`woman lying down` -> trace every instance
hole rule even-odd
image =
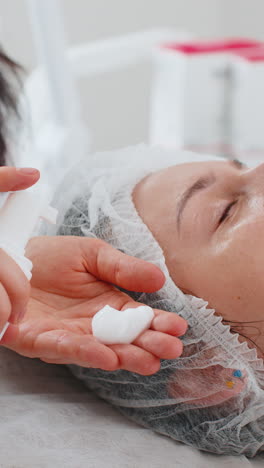
[[[159,293],[130,295],[154,308],[159,308],[177,313],[188,321],[189,327],[182,340],[184,347],[182,356],[175,360],[163,360],[159,371],[149,377],[122,370],[109,372],[70,365],[71,369],[87,386],[130,418],[142,425],[174,439],[207,451],[222,454],[244,454],[251,457],[264,450],[264,368],[262,359],[264,350],[264,251],[263,247],[264,225],[264,164],[250,170],[238,162],[139,146],[111,153],[98,154],[80,163],[65,180],[57,195],[57,204],[62,216],[57,234],[99,237],[126,253],[154,263],[166,274],[166,283]]]

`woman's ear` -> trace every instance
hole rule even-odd
[[[217,365],[202,369],[181,369],[177,370],[170,381],[168,390],[171,397],[175,398],[176,402],[186,402],[184,403],[207,407],[217,405],[238,395],[245,387],[247,380],[247,372],[236,369],[227,369]]]

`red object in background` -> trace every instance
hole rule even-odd
[[[166,43],[161,45],[161,47],[167,49],[180,52],[189,55],[208,53],[225,52],[229,51],[232,52],[239,50],[247,50],[252,48],[256,49],[259,47],[264,47],[264,43],[255,40],[247,39],[223,39],[225,40],[201,41],[192,41],[180,43]]]
[[[251,49],[241,50],[232,53],[234,54],[234,55],[242,58],[250,62],[264,62],[264,44],[258,47],[255,47]]]

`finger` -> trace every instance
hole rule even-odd
[[[181,336],[185,334],[187,330],[188,326],[187,321],[175,313],[157,309],[153,309],[155,316],[152,321],[150,327],[151,329],[165,333],[175,336]],[[120,307],[117,307],[118,309],[123,310],[130,308],[136,308],[140,306],[145,306],[146,304],[140,302],[132,301],[129,296],[125,295],[128,300],[122,306],[120,302]],[[124,300],[124,294],[120,299],[121,301]],[[111,301],[109,301],[109,305],[111,305]]]
[[[74,364],[71,361],[63,359],[52,359],[38,358],[42,361],[50,364],[64,364],[62,365],[70,364]]]
[[[112,290],[109,294],[105,294],[101,299],[96,298],[89,302],[89,310],[86,304],[74,306],[64,311],[64,320],[67,326],[77,326],[76,330],[71,331],[77,332],[80,327],[87,333],[92,334],[92,317],[102,308],[107,304],[108,304],[118,310],[124,310],[128,308],[136,308],[144,304],[133,301],[126,295],[118,291],[114,292]],[[175,313],[163,311],[164,310],[153,309],[155,316],[150,326],[150,329],[170,335],[175,336],[182,336],[186,333],[188,326],[187,322],[181,317],[180,317]]]
[[[4,269],[4,273],[0,277],[1,282],[7,293],[12,306],[11,315],[9,318],[10,322],[14,323],[18,320],[20,315],[26,312],[27,303],[29,298],[30,292],[30,285],[26,277],[14,260],[1,249],[0,250],[0,266]]]
[[[0,282],[0,333],[1,333],[7,321],[9,321],[9,317],[11,313],[12,308],[10,300],[6,291],[3,285]]]
[[[175,359],[179,357],[182,353],[183,347],[182,342],[172,335],[172,333],[167,334],[167,332],[164,333],[160,331],[149,329],[142,333],[132,344],[148,352],[161,359]],[[86,318],[80,318],[73,320],[67,319],[64,321],[67,325],[67,329],[70,325],[72,332],[77,333],[83,332],[92,335],[92,331],[91,320]],[[179,336],[177,327],[174,331],[176,336]]]
[[[186,321],[175,313],[162,311],[163,310],[154,309],[155,317],[151,324],[151,329],[165,333],[175,336],[183,336],[186,332],[188,328],[188,325]]]
[[[163,359],[176,359],[182,354],[183,348],[182,342],[178,338],[159,332],[151,330],[148,330],[143,333],[135,340],[133,344],[147,351],[157,357]]]
[[[22,190],[27,188],[31,186],[37,182],[40,176],[38,169],[28,168],[2,167],[0,167],[0,192],[6,192],[11,191]]]
[[[9,347],[8,344],[11,343],[15,342],[18,338],[19,334],[19,330],[18,326],[14,325],[10,323],[4,335],[0,341],[0,345],[5,347]]]
[[[40,357],[41,359],[58,360],[63,362],[72,363],[86,367],[99,368],[105,370],[115,370],[119,366],[118,358],[112,350],[100,343],[92,336],[86,335],[80,336],[65,330],[57,330],[43,333],[36,337],[35,337],[33,345],[31,348],[30,357]]]
[[[118,344],[114,345],[109,345],[109,348],[115,352],[119,360],[119,365],[120,369],[123,369],[128,371],[135,372],[142,375],[151,375],[157,372],[160,368],[160,361],[157,357],[146,351],[132,344],[125,345],[123,344]]]
[[[100,240],[96,239],[82,238],[82,246],[86,270],[101,280],[114,284],[128,290],[142,292],[153,292],[161,288],[165,281],[164,275],[158,267],[152,264],[122,253],[111,246]]]

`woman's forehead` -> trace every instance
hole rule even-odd
[[[190,181],[197,176],[205,174],[213,170],[217,171],[228,167],[228,162],[223,160],[224,161],[211,161],[201,162],[197,161],[174,165],[163,169],[153,173],[148,177],[144,180],[151,182],[151,185],[155,183],[159,185],[160,184],[165,184],[166,186],[172,182],[177,181],[183,183],[180,185],[184,185]]]
[[[208,173],[220,171],[229,166],[227,161],[213,161],[199,162],[200,161],[174,165],[149,174],[142,179],[134,188],[133,193],[134,202],[141,204],[140,205],[148,203],[153,207],[153,203],[159,201],[159,205],[164,205],[165,202],[173,198],[174,201],[192,184],[200,177],[208,175]]]

